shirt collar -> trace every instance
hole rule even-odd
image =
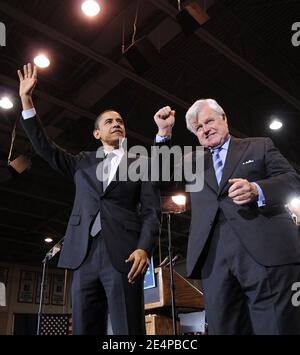
[[[231,137],[230,134],[227,139],[221,147],[222,149],[227,150],[228,150]]]
[[[228,150],[230,141],[231,140],[231,136],[229,134],[228,137],[226,141],[224,142],[222,146],[217,147],[213,148],[209,148],[209,149],[211,152],[216,150],[220,150],[219,151],[223,149],[226,150]]]
[[[124,148],[121,146],[120,148],[112,150],[113,151],[108,151],[104,149],[105,156],[106,155],[110,153],[113,153],[120,158],[122,158],[122,157],[124,154]]]

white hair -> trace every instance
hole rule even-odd
[[[226,114],[225,113],[222,107],[213,99],[201,99],[194,102],[194,103],[188,110],[185,117],[186,117],[186,123],[188,130],[195,134],[195,130],[193,129],[192,124],[193,123],[198,120],[197,119],[198,115],[201,111],[207,105],[213,110],[222,116]]]

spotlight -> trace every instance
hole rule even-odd
[[[173,197],[172,195],[172,200],[175,204],[180,205],[185,205],[186,203],[186,196],[182,195],[174,195]]]
[[[161,208],[163,213],[174,213],[176,214],[185,212],[187,208],[186,197],[183,193],[179,192],[175,192],[169,191],[170,192],[163,191],[161,194]]]
[[[47,243],[52,243],[53,241],[53,239],[48,237],[43,240]]]
[[[283,125],[282,122],[277,119],[274,120],[270,123],[269,128],[272,130],[277,130],[281,129]]]
[[[295,208],[296,208],[300,207],[300,199],[299,197],[295,197],[297,198],[293,198],[290,202],[290,205]]]
[[[39,55],[34,58],[34,63],[40,68],[45,68],[49,67],[50,63],[50,62],[49,58],[45,55],[43,54],[41,54]]]
[[[94,16],[98,15],[101,9],[97,1],[93,0],[88,0],[84,2],[83,1],[81,8],[85,15],[90,17],[94,17]]]
[[[300,199],[299,197],[295,197],[285,206],[289,212],[291,216],[296,224],[296,225],[300,225]]]
[[[0,107],[3,109],[7,110],[12,109],[14,105],[13,104],[9,97],[4,97],[0,99]]]

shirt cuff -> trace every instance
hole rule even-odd
[[[157,135],[156,134],[155,142],[158,143],[166,142],[170,140],[171,138],[168,136],[163,136],[165,137]]]
[[[266,205],[265,202],[265,197],[261,188],[257,183],[253,182],[256,185],[258,193],[258,199],[257,201],[258,207],[264,207]]]
[[[22,116],[24,120],[31,118],[35,116],[36,116],[36,112],[35,108],[31,108],[33,109],[30,109],[22,111]]]

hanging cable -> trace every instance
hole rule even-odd
[[[177,0],[178,4],[178,11],[181,11],[181,0]]]
[[[161,243],[161,238],[162,228],[163,218],[163,214],[161,214],[161,218],[159,227],[158,244],[159,261],[159,266],[162,262],[162,258]]]
[[[122,54],[124,54],[125,50],[125,19],[123,16],[122,31]]]
[[[13,129],[10,148],[8,159],[8,166],[11,162],[11,159],[13,147],[16,135],[16,128],[17,122],[16,120],[13,128]]]
[[[133,45],[135,43],[135,39],[137,30],[137,26],[138,16],[139,12],[140,0],[137,0],[137,6],[135,19],[134,24],[134,30],[132,38],[132,40],[131,44]]]
[[[161,33],[159,29],[158,34],[158,46],[157,44],[158,50],[159,55],[161,52]]]

